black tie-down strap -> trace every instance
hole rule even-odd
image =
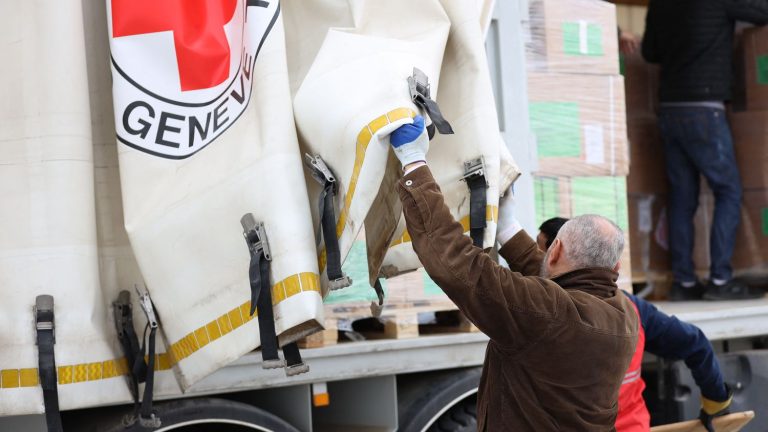
[[[147,322],[140,342],[133,325],[133,310],[130,292],[121,290],[117,300],[113,304],[115,323],[119,339],[129,368],[129,385],[134,401],[134,410],[132,414],[125,417],[123,422],[127,430],[150,428],[156,428],[161,426],[160,419],[153,410],[153,399],[156,345],[156,336],[159,324],[149,293],[139,291],[136,287],[140,305],[145,315]],[[143,395],[139,398],[139,383],[145,383]]]
[[[275,369],[285,366],[278,356],[278,341],[276,333],[269,275],[271,256],[265,228],[263,223],[257,222],[252,214],[248,213],[241,218],[241,222],[251,258],[249,268],[249,278],[251,289],[251,316],[258,310],[258,319],[262,356],[262,368],[267,369]],[[309,371],[309,367],[303,362],[297,344],[293,342],[283,346],[286,375],[291,376],[301,374]]]
[[[486,193],[489,185],[485,176],[484,161],[482,157],[464,162],[465,175],[461,178],[466,182],[470,192],[470,236],[475,246],[482,248],[483,244],[485,229],[487,225],[486,219],[487,199]]]
[[[319,212],[321,220],[321,228],[326,254],[326,271],[329,282],[329,290],[336,290],[351,286],[352,280],[342,272],[341,254],[337,236],[335,210],[335,204],[334,200],[338,192],[338,184],[333,173],[319,155],[313,156],[305,153],[305,163],[309,167],[312,177],[324,187],[320,196],[319,207]]]
[[[435,128],[442,134],[454,134],[451,124],[444,118],[437,103],[431,97],[431,90],[428,78],[425,73],[417,68],[414,68],[412,77],[408,77],[409,90],[413,102],[422,109],[431,120],[431,124],[427,126],[428,135],[430,140],[435,136]]]
[[[380,317],[384,307],[384,302],[385,294],[381,283],[380,278],[376,278],[373,288],[377,294],[378,302],[372,301],[370,307],[372,316],[377,318]]]
[[[54,298],[49,295],[41,295],[36,297],[36,304],[33,310],[34,315],[38,350],[38,364],[40,383],[42,388],[47,428],[48,432],[63,432],[59,407],[57,387],[57,376],[54,350],[55,338]]]

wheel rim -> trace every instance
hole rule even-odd
[[[464,393],[458,396],[449,403],[447,404],[429,420],[421,430],[421,432],[425,432],[439,420],[441,416],[447,412],[462,401],[469,397],[478,392],[477,387]]]
[[[158,429],[156,432],[168,432],[177,430],[184,427],[197,425],[214,424],[222,424],[235,425],[249,428],[255,431],[266,432],[275,432],[277,431],[260,426],[236,420],[220,419],[202,419],[198,420],[192,420],[179,423]]]

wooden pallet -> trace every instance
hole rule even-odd
[[[392,339],[404,339],[437,334],[478,332],[479,331],[459,310],[426,310],[422,308],[411,309],[401,308],[386,310],[379,319],[372,317],[369,310],[367,315],[363,316],[359,315],[346,318],[328,317],[325,324],[326,329],[299,341],[299,348],[316,348],[333,345],[351,340],[347,337],[340,338],[340,334],[348,334],[338,331],[340,327],[351,329],[354,337],[361,337],[367,340]],[[426,313],[434,313],[434,321],[427,324],[419,324],[419,316]]]
[[[717,432],[738,432],[755,417],[754,411],[746,411],[732,414],[716,418],[713,422],[713,426]],[[707,432],[703,425],[699,420],[693,420],[674,424],[659,426],[651,428],[651,432]]]

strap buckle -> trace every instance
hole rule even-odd
[[[114,318],[118,337],[123,337],[126,335],[128,326],[132,325],[132,306],[130,300],[130,293],[127,291],[121,291],[117,300],[113,304],[114,309],[115,307]]]
[[[147,319],[151,329],[157,329],[159,325],[149,293],[145,291],[143,293],[136,285],[135,289],[139,298],[139,303]]]
[[[307,153],[305,156],[305,163],[310,169],[313,178],[321,184],[325,185],[329,183],[333,185],[333,191],[335,195],[337,193],[338,183],[333,173],[324,161],[320,155],[313,156]]]
[[[413,102],[419,105],[423,104],[426,99],[430,99],[431,93],[431,86],[426,74],[418,68],[414,67],[412,76],[407,78],[411,98]]]
[[[241,219],[241,224],[243,228],[243,233],[250,251],[252,255],[257,255],[262,252],[266,261],[271,261],[272,259],[265,228],[263,222],[257,222],[252,213],[246,213]]]
[[[53,336],[53,342],[55,345],[55,326],[54,303],[53,295],[40,295],[36,297],[36,303],[33,308],[33,312],[35,316],[35,327],[37,332],[44,331],[51,331]]]
[[[349,276],[343,274],[342,277],[335,279],[329,279],[328,289],[331,291],[339,290],[351,286],[353,282]]]
[[[484,159],[481,155],[480,157],[473,159],[464,162],[464,174],[461,178],[462,181],[468,182],[476,179],[481,177],[485,179],[486,187],[490,187],[486,176],[485,178],[485,166]]]

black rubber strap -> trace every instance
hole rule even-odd
[[[286,363],[287,367],[298,366],[296,365],[304,364],[297,344],[294,342],[284,345],[282,348]]]
[[[376,279],[376,280],[373,287],[377,295],[378,299],[378,306],[382,306],[384,302],[385,295],[380,279]]]
[[[132,312],[132,308],[130,304],[130,297],[126,291],[122,291],[117,301],[113,303],[118,336],[126,361],[130,368],[130,377],[129,375],[130,389],[136,409],[138,411],[139,402],[138,387],[139,383],[143,382],[146,374],[146,365],[141,354],[141,347],[138,340],[138,337],[133,326]]]
[[[437,127],[437,131],[444,135],[449,135],[453,133],[453,129],[450,123],[448,123],[436,102],[431,99],[420,97],[416,102],[427,114],[432,121],[432,124]],[[434,135],[433,131],[432,135]]]
[[[487,225],[486,216],[487,199],[486,194],[487,186],[485,177],[480,175],[467,178],[467,184],[470,190],[470,235],[474,245],[481,248],[483,247],[484,233]]]
[[[262,251],[252,257],[251,266],[251,278],[252,300],[251,315],[255,311],[254,303],[258,309],[258,319],[261,347],[263,361],[279,360],[278,351],[277,338],[275,328],[271,289],[269,281],[269,262],[265,257]],[[256,267],[257,271],[254,270],[254,262]]]
[[[148,364],[146,365],[145,386],[141,404],[140,414],[142,418],[147,419],[151,418],[153,414],[152,410],[153,400],[153,389],[155,365],[155,345],[157,328],[151,328],[150,330],[148,343]],[[143,364],[143,357],[141,361]]]
[[[320,202],[321,227],[325,246],[326,256],[326,266],[328,279],[331,281],[341,279],[343,275],[341,261],[341,255],[336,230],[336,223],[334,207],[334,184],[330,182],[326,182],[324,186]]]
[[[37,329],[38,361],[39,377],[43,393],[43,397],[47,427],[48,432],[63,432],[60,413],[57,388],[57,375],[55,362],[54,345],[54,328],[49,329]],[[36,318],[37,322],[53,322],[53,311],[38,311]]]

